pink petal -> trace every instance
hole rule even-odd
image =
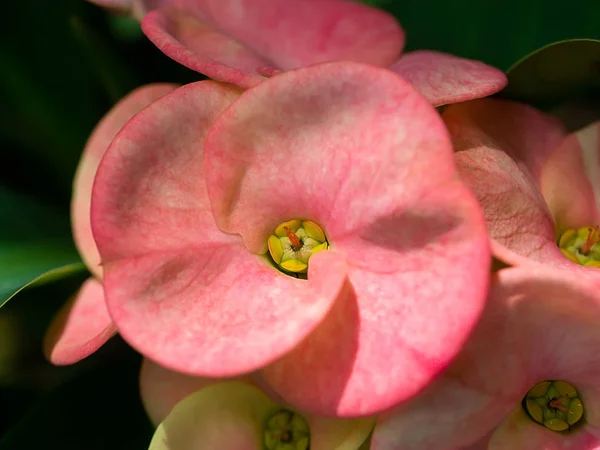
[[[131,258],[108,264],[105,273],[105,285],[109,309],[122,336],[141,353],[170,369],[200,376],[225,377],[256,370],[287,352],[314,329],[331,308],[345,280],[345,264],[332,252],[323,252],[311,258],[310,281],[288,277],[248,252],[240,244],[198,247],[174,252],[158,252],[136,258]]]
[[[140,20],[150,11],[158,8],[172,0],[87,0],[97,5],[117,12],[123,14],[127,14]]]
[[[545,114],[527,105],[505,100],[487,98],[451,106],[443,113],[444,120],[452,136],[454,146],[457,151],[473,148],[475,144],[502,150],[509,154],[518,164],[526,166],[537,183],[540,178],[541,168],[548,156],[555,150],[565,137],[566,131],[558,119]]]
[[[44,340],[44,352],[48,360],[56,365],[67,365],[75,363],[87,357],[97,350],[117,332],[106,309],[102,284],[93,277],[85,281],[77,294],[61,308],[54,318],[46,332]]]
[[[102,272],[100,265],[100,257],[92,233],[90,221],[90,207],[93,181],[101,159],[113,138],[125,123],[140,110],[160,97],[176,88],[173,84],[152,84],[138,88],[122,99],[106,114],[93,131],[84,150],[75,175],[71,208],[71,218],[74,240],[79,252],[90,271],[97,277],[101,278]]]
[[[477,135],[477,130],[472,130],[468,140],[472,149],[459,152],[455,155],[457,166],[463,180],[471,189],[479,201],[484,213],[490,237],[513,252],[536,261],[565,266],[575,266],[560,251],[556,243],[554,223],[543,198],[526,168],[521,167],[500,149],[486,146],[487,135]],[[495,254],[496,257],[503,259],[503,254]]]
[[[311,279],[307,281],[285,276],[244,248],[238,237],[223,234],[214,223],[204,189],[202,159],[204,136],[213,118],[238,94],[236,89],[213,82],[200,82],[183,87],[160,99],[137,115],[121,130],[104,157],[95,181],[92,214],[92,224],[105,269],[105,288],[109,310],[123,337],[143,354],[167,368],[195,375],[226,376],[254,370],[280,356],[311,332],[328,312],[346,278],[346,264],[332,252],[315,255],[311,263]]]
[[[155,363],[148,359],[144,359],[142,365],[140,376],[140,392],[142,401],[145,409],[153,424],[157,427],[170,412],[177,403],[190,394],[219,380],[211,378],[194,377],[169,370]]]
[[[600,386],[597,375],[600,368],[600,359],[590,356],[590,349],[600,348],[600,308],[599,281],[591,278],[581,278],[567,271],[556,271],[538,265],[534,267],[506,269],[497,274],[482,318],[467,345],[445,374],[422,393],[393,412],[383,415],[375,429],[372,441],[372,450],[410,450],[435,448],[439,450],[454,449],[468,445],[485,435],[500,423],[509,412],[517,407],[528,390],[539,381],[550,379],[567,380],[579,389],[587,412],[588,404],[594,420],[600,407],[600,397],[594,393]],[[522,447],[505,443],[493,449],[518,449]],[[543,449],[534,443],[521,448]],[[540,429],[554,435],[540,425],[535,425]],[[491,442],[500,438],[494,435]]]
[[[508,80],[503,72],[479,61],[470,60],[439,52],[422,50],[405,53],[390,69],[400,75],[408,81],[435,106],[461,102],[488,96],[500,91],[507,85]]]
[[[142,24],[144,32],[165,54],[189,68],[200,72],[211,78],[247,87],[260,83],[264,78],[255,74],[258,67],[269,66],[285,70],[327,61],[350,60],[384,66],[391,64],[399,55],[404,43],[404,35],[395,19],[383,11],[353,2],[334,0],[307,1],[301,0],[254,0],[232,1],[212,0],[190,1],[183,0],[174,5],[149,14]]]
[[[348,261],[352,286],[317,331],[287,355],[265,370],[265,377],[284,398],[300,408],[327,415],[353,416],[373,414],[413,395],[439,373],[459,349],[478,316],[484,300],[488,276],[489,252],[483,222],[476,202],[456,178],[449,140],[435,110],[402,79],[382,69],[348,63],[333,63],[281,74],[243,94],[215,123],[206,143],[207,186],[217,220],[224,231],[241,234],[248,249],[258,253],[264,251],[266,239],[279,222],[295,217],[311,219],[322,225],[334,249]],[[462,308],[454,307],[460,298]]]
[[[547,159],[542,169],[541,176],[541,189],[548,204],[560,229],[569,228],[576,228],[598,224],[600,220],[599,206],[600,202],[600,121],[587,127],[577,133],[567,136],[563,142]]]
[[[529,450],[533,449],[540,450],[596,450],[600,449],[600,441],[591,434],[586,429],[580,429],[568,434],[553,432],[533,422],[525,413],[520,404],[503,422],[493,435],[489,445],[489,450]]]

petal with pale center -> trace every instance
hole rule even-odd
[[[143,30],[161,51],[178,62],[211,78],[235,84],[244,87],[250,87],[264,80],[256,71],[266,66],[285,70],[333,60],[350,60],[384,66],[391,64],[400,55],[404,42],[404,35],[394,17],[378,9],[352,2],[336,0],[305,1],[301,0],[207,0],[195,1],[183,0],[169,5],[148,15],[142,23]]]
[[[47,330],[44,340],[44,352],[47,359],[55,365],[64,365],[73,364],[87,357],[97,350],[117,332],[106,307],[102,284],[94,278],[90,278],[83,283],[79,290],[61,309],[56,315]]]
[[[406,53],[395,63],[390,68],[408,81],[435,106],[462,102],[488,96],[496,93],[503,89],[507,83],[506,75],[501,71],[478,61],[465,59],[449,54],[433,51],[420,50]]]
[[[405,81],[387,70],[350,63],[331,63],[283,73],[245,93],[216,121],[206,141],[205,160],[208,192],[219,228],[241,235],[250,251],[264,253],[268,238],[279,224],[294,217],[318,222],[331,245],[331,251],[340,255],[348,264],[350,282],[325,322],[293,351],[264,371],[268,380],[287,401],[317,413],[348,416],[373,414],[413,395],[439,373],[460,348],[482,308],[488,279],[489,251],[484,224],[477,203],[457,177],[449,138],[435,109]]]
[[[201,376],[229,376],[251,371],[272,361],[292,348],[318,325],[334,303],[346,279],[346,264],[332,252],[322,252],[311,259],[310,281],[301,280],[283,275],[263,259],[245,250],[239,237],[223,233],[215,225],[204,185],[203,149],[204,137],[213,120],[240,92],[234,87],[210,81],[188,85],[163,97],[135,116],[117,135],[101,164],[94,187],[92,207],[92,222],[105,273],[104,281],[108,307],[121,335],[134,347],[149,358],[170,369]]]

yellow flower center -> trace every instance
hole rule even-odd
[[[306,274],[310,257],[319,251],[328,249],[328,243],[323,231],[318,225],[311,221],[303,221],[296,219],[284,222],[276,228],[274,234],[268,238],[268,246],[269,252],[273,260],[281,270],[287,273],[302,274]]]
[[[565,257],[574,262],[581,265],[591,267],[600,267],[600,235],[599,226],[592,227],[584,227],[576,229],[568,229],[561,234],[558,243],[559,248]]]
[[[308,450],[310,446],[310,429],[305,419],[298,414],[288,410],[284,409],[278,411],[269,418],[266,424],[264,432],[264,445],[267,450]]]
[[[572,385],[562,381],[542,381],[529,390],[523,402],[524,409],[533,420],[551,430],[559,432],[568,430],[574,425],[582,419],[584,409],[582,402],[576,390]]]

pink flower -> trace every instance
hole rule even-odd
[[[600,283],[598,279],[578,277],[576,273],[537,265],[533,268],[512,268],[501,270],[494,278],[486,309],[473,334],[458,357],[444,374],[419,395],[396,410],[380,417],[374,431],[371,450],[534,450],[585,450],[600,449],[600,360],[597,353],[600,346]],[[549,380],[560,380],[569,384],[577,390],[570,395],[564,384],[549,395],[552,400],[538,396],[551,383],[537,384]],[[566,421],[573,422],[566,431],[553,431],[545,426],[555,428]],[[545,409],[544,426],[531,418]],[[546,405],[536,412],[536,399]],[[565,421],[551,420],[549,416],[566,417]],[[536,384],[539,392],[530,391]]]
[[[373,427],[374,419],[337,419],[307,414],[296,410],[271,393],[259,374],[255,373],[234,379],[222,380],[197,378],[171,371],[144,359],[140,377],[141,396],[145,407],[154,425],[158,427],[150,445],[151,450],[184,450],[197,443],[205,450],[235,449],[240,450],[262,450],[266,448],[285,448],[275,446],[276,441],[287,442],[294,449],[324,450],[356,450],[366,439]]]
[[[494,94],[507,84],[506,76],[500,71],[477,61],[472,61],[433,51],[417,51],[409,53],[399,59],[404,43],[404,34],[394,17],[382,11],[356,2],[340,0],[175,0],[148,14],[142,22],[143,31],[155,45],[169,57],[189,68],[216,80],[228,82],[246,88],[257,85],[269,77],[282,71],[328,61],[350,60],[389,68],[411,82],[434,106],[465,101]]]
[[[175,89],[176,85],[164,84],[153,84],[135,90],[119,102],[99,123],[90,137],[83,152],[73,183],[73,195],[71,207],[72,228],[75,243],[83,260],[93,276],[86,280],[78,292],[59,311],[48,328],[44,341],[44,352],[49,361],[57,365],[73,364],[93,353],[115,334],[116,330],[106,308],[102,284],[102,268],[100,264],[100,257],[92,233],[90,219],[90,206],[93,181],[100,161],[111,141],[123,125],[137,112],[163,95]]]
[[[101,256],[107,307],[122,337],[145,356],[172,370],[205,377],[228,377],[261,369],[268,382],[287,401],[310,412],[343,416],[370,415],[411,397],[441,372],[460,349],[479,316],[486,295],[490,257],[484,223],[475,199],[458,179],[449,138],[438,113],[402,79],[385,70],[349,62],[325,64],[286,72],[244,92],[232,86],[210,81],[191,84],[173,91],[141,111],[121,129],[105,154],[95,180],[92,201],[92,229]],[[266,260],[267,242],[279,224],[292,219],[310,220],[322,227],[331,249],[310,255],[307,279],[298,279],[282,273]]]
[[[600,188],[599,142],[600,123],[594,124],[576,134],[568,134],[560,122],[554,118],[523,104],[495,99],[485,99],[449,107],[443,116],[457,150],[456,159],[461,176],[474,192],[482,205],[490,234],[494,241],[494,255],[510,264],[524,264],[532,261],[592,274],[596,273],[598,254],[596,225],[600,225],[600,213],[598,207]]]

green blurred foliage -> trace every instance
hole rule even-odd
[[[161,54],[143,35],[136,20],[113,16],[83,0],[57,1],[22,0],[9,2],[0,36],[0,149],[2,156],[0,172],[0,303],[24,285],[42,276],[41,282],[66,277],[60,282],[27,289],[0,310],[0,326],[10,321],[10,329],[0,336],[8,346],[0,373],[0,450],[51,448],[72,449],[146,449],[152,431],[141,407],[137,387],[138,356],[117,339],[90,358],[69,368],[56,368],[43,361],[41,350],[42,335],[52,315],[86,277],[70,237],[69,210],[72,178],[83,147],[95,124],[119,98],[140,84],[163,81],[185,83],[200,79],[200,75],[180,66]],[[555,41],[573,38],[600,38],[600,2],[593,0],[549,1],[541,0],[490,2],[478,0],[362,0],[394,13],[407,33],[407,50],[433,49],[481,60],[505,70],[524,55]],[[68,267],[46,275],[47,270]]]

